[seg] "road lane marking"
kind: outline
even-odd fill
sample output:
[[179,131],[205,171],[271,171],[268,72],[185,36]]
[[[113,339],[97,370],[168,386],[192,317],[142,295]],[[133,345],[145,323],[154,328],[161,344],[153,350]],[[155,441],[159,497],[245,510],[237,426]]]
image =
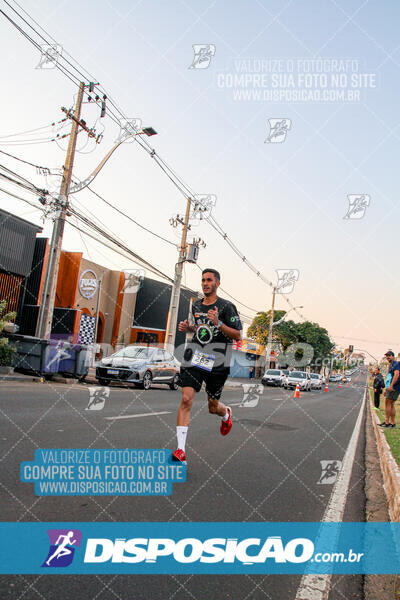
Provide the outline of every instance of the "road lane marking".
[[[354,461],[357,448],[367,394],[367,388],[365,388],[363,399],[354,429],[344,456],[342,464],[342,468],[335,483],[321,522],[337,522],[342,521],[344,511],[346,504]],[[303,574],[295,599],[296,600],[327,600],[330,590],[332,574]]]
[[172,411],[164,411],[160,412],[155,412],[138,414],[128,415],[123,415],[112,417],[105,417],[106,420],[118,420],[134,418],[163,415],[167,414],[171,414]]

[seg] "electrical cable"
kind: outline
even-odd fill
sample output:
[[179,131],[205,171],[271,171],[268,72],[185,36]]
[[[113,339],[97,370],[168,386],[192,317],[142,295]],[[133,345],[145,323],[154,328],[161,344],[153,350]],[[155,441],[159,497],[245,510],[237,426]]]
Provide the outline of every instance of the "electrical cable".
[[161,240],[175,247],[177,246],[177,244],[163,237],[144,226],[122,211],[108,201],[89,186],[86,188],[106,204],[123,216],[132,222],[145,231],[156,237]]
[[28,200],[21,197],[8,191],[9,190],[5,190],[2,188],[0,188],[0,192],[2,192],[8,195],[24,202],[28,204],[34,208],[40,211],[44,214],[45,212],[44,208],[37,206]]

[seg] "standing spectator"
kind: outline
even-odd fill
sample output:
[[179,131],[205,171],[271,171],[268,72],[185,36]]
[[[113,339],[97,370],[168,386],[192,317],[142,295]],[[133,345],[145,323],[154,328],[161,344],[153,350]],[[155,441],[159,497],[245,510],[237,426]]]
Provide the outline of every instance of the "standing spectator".
[[374,379],[373,383],[374,393],[374,405],[376,410],[378,410],[380,406],[380,396],[382,392],[382,391],[385,387],[385,383],[382,375],[380,371],[379,367],[376,367],[374,373]]
[[380,426],[385,428],[396,427],[395,421],[396,413],[395,402],[398,398],[400,394],[400,363],[394,360],[394,352],[390,350],[384,355],[389,364],[388,374],[386,378],[385,403],[385,422],[381,423]]

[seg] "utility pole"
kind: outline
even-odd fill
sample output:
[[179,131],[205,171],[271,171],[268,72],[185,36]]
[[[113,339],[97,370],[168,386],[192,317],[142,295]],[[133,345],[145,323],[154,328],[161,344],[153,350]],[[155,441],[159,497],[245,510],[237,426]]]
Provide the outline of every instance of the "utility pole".
[[181,282],[182,278],[183,266],[186,257],[187,235],[189,227],[189,220],[191,205],[191,198],[188,196],[186,207],[185,217],[183,225],[178,261],[175,266],[175,272],[174,281],[172,289],[169,309],[167,323],[165,341],[165,348],[173,354],[179,305]]
[[72,124],[68,148],[65,162],[63,170],[63,175],[60,190],[58,214],[55,219],[50,246],[45,279],[39,312],[36,333],[37,337],[44,338],[50,338],[53,316],[57,281],[61,251],[62,240],[68,205],[68,197],[72,174],[73,166],[80,123],[81,107],[85,85],[82,81],[80,84],[74,112],[72,119]]
[[268,338],[267,344],[266,361],[266,369],[270,369],[270,364],[272,345],[273,321],[274,323],[274,307],[275,301],[276,287],[273,287],[272,302],[270,320]]

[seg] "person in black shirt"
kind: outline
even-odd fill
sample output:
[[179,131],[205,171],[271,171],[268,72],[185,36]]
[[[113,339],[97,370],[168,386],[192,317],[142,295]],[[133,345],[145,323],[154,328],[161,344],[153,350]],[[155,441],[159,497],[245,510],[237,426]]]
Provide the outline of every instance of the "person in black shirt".
[[373,384],[374,392],[374,403],[375,409],[379,409],[380,403],[380,398],[382,391],[385,387],[385,382],[378,366],[375,369],[375,375]]
[[232,427],[231,408],[224,405],[220,400],[224,384],[229,374],[233,340],[240,340],[242,325],[236,308],[231,302],[223,300],[217,296],[217,290],[220,284],[220,274],[214,269],[205,269],[202,273],[202,289],[205,297],[193,303],[192,308],[192,324],[187,320],[179,322],[178,330],[182,332],[193,332],[193,337],[190,343],[186,346],[180,372],[180,384],[182,388],[182,398],[177,417],[177,430],[178,448],[173,454],[173,459],[182,462],[186,462],[185,446],[191,410],[195,394],[201,390],[202,383],[205,382],[208,399],[209,412],[221,417],[220,431],[222,435],[227,435]]

